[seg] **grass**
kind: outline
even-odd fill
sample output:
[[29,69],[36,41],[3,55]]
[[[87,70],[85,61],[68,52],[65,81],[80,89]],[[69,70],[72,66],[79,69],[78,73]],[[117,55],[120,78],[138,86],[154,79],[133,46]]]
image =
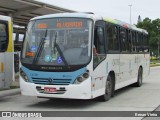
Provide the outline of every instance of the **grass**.
[[10,89],[14,89],[19,88],[19,86],[10,86]]
[[9,86],[8,88],[4,88],[0,89],[0,91],[9,90],[19,88],[19,86]]
[[153,67],[160,66],[160,60],[151,60],[150,63],[150,67]]
[[160,64],[150,64],[150,67],[153,67],[160,66]]
[[0,89],[0,91],[9,90],[11,88],[2,88],[4,89]]

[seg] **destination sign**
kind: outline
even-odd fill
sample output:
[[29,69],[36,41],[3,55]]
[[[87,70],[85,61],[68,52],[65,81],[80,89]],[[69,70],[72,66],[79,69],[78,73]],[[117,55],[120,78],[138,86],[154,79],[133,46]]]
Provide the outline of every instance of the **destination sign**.
[[36,29],[53,29],[57,28],[58,29],[73,28],[82,28],[87,27],[89,26],[88,22],[89,24],[88,20],[84,19],[74,18],[55,18],[53,19],[49,19],[37,20],[35,25]]
[[83,26],[83,22],[81,21],[79,22],[57,22],[56,25],[57,28],[82,28]]
[[47,24],[45,23],[41,23],[37,24],[37,26],[38,29],[43,29],[47,28]]

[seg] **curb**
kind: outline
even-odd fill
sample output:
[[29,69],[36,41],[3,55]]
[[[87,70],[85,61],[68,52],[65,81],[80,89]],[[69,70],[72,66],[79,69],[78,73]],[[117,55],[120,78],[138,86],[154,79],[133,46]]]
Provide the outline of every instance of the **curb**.
[[0,91],[0,98],[10,96],[16,95],[21,93],[20,88],[16,88],[18,89],[12,89],[8,90]]

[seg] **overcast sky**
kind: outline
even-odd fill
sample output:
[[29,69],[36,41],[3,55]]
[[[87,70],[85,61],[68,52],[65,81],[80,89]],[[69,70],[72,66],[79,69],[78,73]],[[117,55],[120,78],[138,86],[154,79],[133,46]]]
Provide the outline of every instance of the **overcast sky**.
[[118,19],[125,22],[130,23],[130,7],[127,5],[132,5],[131,10],[131,18],[132,24],[136,24],[138,19],[139,14],[140,15],[142,19],[142,20],[147,17],[148,17],[153,20],[154,19],[160,18],[160,0],[36,0],[61,7],[73,10],[83,12],[92,12],[97,13],[101,15],[115,19]]

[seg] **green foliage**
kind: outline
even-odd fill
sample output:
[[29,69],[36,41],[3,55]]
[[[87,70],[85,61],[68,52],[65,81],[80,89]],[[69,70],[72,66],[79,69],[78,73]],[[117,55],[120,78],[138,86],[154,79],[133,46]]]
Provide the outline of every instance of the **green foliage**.
[[157,45],[158,39],[160,42],[160,19],[159,18],[154,20],[148,19],[150,18],[145,18],[142,22],[138,22],[136,26],[143,29],[147,30],[149,34],[148,38],[149,36],[149,40],[150,46],[151,51],[154,51],[152,52],[157,53]]

